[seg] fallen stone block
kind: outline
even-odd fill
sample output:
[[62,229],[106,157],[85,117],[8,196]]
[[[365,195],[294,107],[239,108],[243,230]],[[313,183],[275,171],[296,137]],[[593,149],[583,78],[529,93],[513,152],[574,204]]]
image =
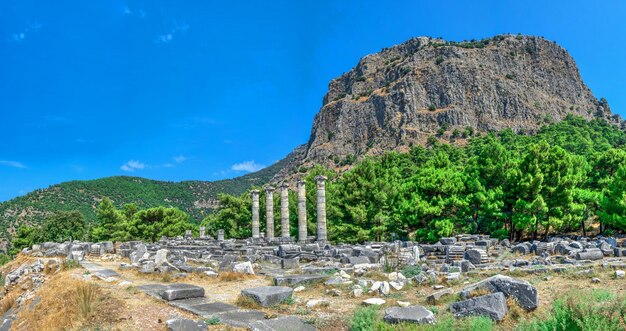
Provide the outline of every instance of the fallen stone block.
[[519,306],[528,311],[536,309],[538,305],[538,298],[537,289],[528,282],[527,281],[517,280],[507,276],[500,275],[496,275],[464,288],[460,293],[462,298],[469,298],[472,292],[476,290],[487,290],[492,293],[501,292],[507,297],[514,297]]
[[577,252],[576,255],[576,259],[579,260],[599,260],[603,259],[604,256],[603,251],[597,248],[590,248],[583,251]]
[[185,284],[173,284],[165,286],[165,288],[160,294],[163,299],[168,301],[184,299],[202,297],[204,296],[205,292],[204,288],[195,285]]
[[435,324],[435,318],[434,313],[430,311],[421,306],[415,305],[417,306],[399,307],[391,307],[386,309],[385,312],[384,320],[389,323],[402,323],[404,322],[420,324]]
[[505,295],[501,292],[491,294],[482,296],[463,301],[453,303],[450,307],[450,311],[454,314],[455,317],[477,316],[479,315],[488,317],[495,321],[499,321],[503,320],[508,312]]
[[284,316],[273,319],[261,320],[249,324],[249,329],[253,331],[313,331],[317,329],[313,326],[303,322],[298,318],[294,316]]
[[362,303],[365,305],[380,305],[385,304],[386,301],[384,299],[378,298],[371,298],[364,300]]
[[427,297],[427,302],[431,304],[434,304],[440,301],[442,297],[450,295],[452,295],[454,292],[452,288],[448,288],[443,290],[435,292],[428,296]]
[[209,329],[204,321],[196,321],[188,319],[171,319],[166,322],[167,330],[170,331],[203,331]]
[[305,284],[319,283],[323,282],[329,276],[323,275],[286,275],[284,276],[278,276],[274,277],[274,284],[280,286],[288,285]]
[[260,305],[266,307],[281,303],[292,296],[293,289],[289,287],[279,286],[262,286],[254,288],[247,289],[241,290],[241,295],[248,298],[252,299]]

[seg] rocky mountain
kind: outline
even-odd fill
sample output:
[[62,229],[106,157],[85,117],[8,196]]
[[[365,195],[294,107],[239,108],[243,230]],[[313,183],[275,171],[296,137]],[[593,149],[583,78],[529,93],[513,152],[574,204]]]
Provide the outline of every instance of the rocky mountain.
[[502,35],[487,39],[467,42],[452,42],[425,37],[419,37],[362,58],[354,68],[331,81],[321,109],[315,118],[309,142],[300,154],[300,162],[306,166],[319,163],[332,167],[344,166],[365,155],[378,154],[391,150],[407,151],[413,144],[425,144],[430,136],[434,136],[441,140],[461,140],[473,134],[510,128],[517,132],[532,133],[547,122],[558,121],[570,113],[586,118],[601,117],[620,126],[624,126],[620,117],[612,114],[605,99],[598,100],[582,80],[575,62],[565,49],[555,43],[540,37],[507,35]]

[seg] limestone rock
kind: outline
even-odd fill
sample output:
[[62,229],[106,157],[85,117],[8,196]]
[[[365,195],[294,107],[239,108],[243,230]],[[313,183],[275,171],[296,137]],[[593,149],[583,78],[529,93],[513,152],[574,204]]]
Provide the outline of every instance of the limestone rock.
[[247,289],[241,290],[241,295],[252,299],[260,305],[264,307],[268,307],[282,302],[291,297],[293,290],[292,288],[280,286],[262,286],[254,288]]
[[457,317],[463,317],[473,315],[480,315],[487,316],[496,321],[502,321],[508,312],[505,295],[501,292],[497,292],[492,294],[482,296],[463,301],[453,303],[450,307],[450,311]]
[[389,323],[404,323],[402,322],[421,324],[435,324],[435,318],[434,313],[430,311],[421,306],[417,306],[399,307],[391,307],[386,309],[385,312],[384,320]]
[[478,290],[487,290],[492,293],[501,292],[507,297],[514,297],[519,306],[528,311],[536,309],[538,305],[538,296],[536,288],[526,281],[519,280],[506,276],[500,275],[496,275],[464,288],[460,293],[461,297],[468,298],[473,291]]
[[244,274],[248,274],[253,275],[255,274],[254,269],[251,262],[250,261],[246,261],[246,262],[239,263],[234,265],[233,268],[233,272]]
[[384,299],[378,298],[370,298],[363,301],[364,306],[365,305],[381,305],[385,303],[386,302]]
[[[444,125],[452,130],[470,127],[479,132],[499,131],[510,127],[513,131],[536,132],[549,117],[558,122],[570,113],[587,119],[602,118],[613,124],[622,125],[621,117],[613,115],[605,102],[598,100],[582,80],[574,60],[562,47],[542,37],[502,35],[485,40],[481,47],[461,47],[428,37],[419,37],[363,57],[353,69],[331,81],[321,109],[315,117],[308,144],[298,149],[297,160],[293,162],[292,168],[305,164],[322,164],[329,167],[336,167],[334,159],[344,159],[353,155],[380,154],[390,150],[407,150],[407,146],[426,143],[427,138]],[[288,176],[290,167],[282,170],[279,176]],[[446,237],[442,243],[447,244],[453,241]],[[443,140],[451,133],[446,132]]]
[[201,331],[208,330],[207,324],[203,321],[196,321],[188,319],[171,319],[166,322],[167,330],[170,331]]

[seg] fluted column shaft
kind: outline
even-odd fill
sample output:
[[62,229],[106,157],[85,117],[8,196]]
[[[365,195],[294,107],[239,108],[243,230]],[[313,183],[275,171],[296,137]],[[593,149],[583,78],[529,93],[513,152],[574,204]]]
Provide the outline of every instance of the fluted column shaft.
[[327,241],[326,215],[326,205],[325,184],[326,176],[316,176],[317,188],[317,241]]
[[307,237],[307,224],[306,201],[306,183],[304,179],[297,181],[298,199],[298,240],[301,242],[306,241]]
[[289,207],[288,186],[284,183],[281,187],[281,237],[286,238],[290,238],[290,232],[289,211]]
[[260,233],[259,210],[259,191],[257,190],[253,190],[251,191],[252,201],[252,238],[258,238],[260,237]]
[[274,187],[265,187],[266,197],[266,240],[271,241],[274,237],[274,214],[273,193]]

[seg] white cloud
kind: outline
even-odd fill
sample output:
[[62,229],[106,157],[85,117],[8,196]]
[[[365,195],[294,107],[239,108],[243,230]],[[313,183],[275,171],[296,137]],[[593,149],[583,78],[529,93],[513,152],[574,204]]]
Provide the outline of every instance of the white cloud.
[[253,161],[246,161],[232,165],[231,168],[232,170],[237,171],[254,172],[264,168],[265,166],[266,165],[259,164],[252,160]]
[[141,170],[145,168],[145,164],[135,160],[130,160],[121,166],[120,169],[127,172],[133,172],[137,170]]
[[25,165],[20,162],[15,161],[1,160],[0,161],[0,165],[2,165],[15,168],[25,169],[26,167]]
[[190,26],[184,22],[179,24],[177,21],[174,21],[173,28],[167,33],[162,34],[158,36],[154,40],[155,43],[162,43],[167,44],[173,41],[175,37],[179,32],[184,33],[188,30]]
[[177,156],[173,157],[174,161],[177,163],[181,163],[185,162],[188,158],[182,155]]
[[163,164],[163,167],[168,168],[173,168],[174,166],[174,165],[170,163],[167,163]]

